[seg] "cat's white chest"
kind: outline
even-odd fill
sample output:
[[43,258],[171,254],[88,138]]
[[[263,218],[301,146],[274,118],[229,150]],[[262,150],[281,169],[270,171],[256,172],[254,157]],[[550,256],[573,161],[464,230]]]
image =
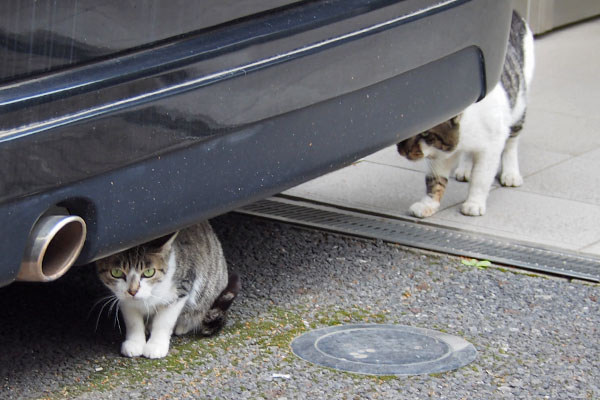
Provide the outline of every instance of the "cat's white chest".
[[167,274],[166,274],[164,279],[153,288],[151,300],[156,300],[156,305],[165,304],[169,304],[177,300],[177,290],[173,278],[175,271],[177,262],[175,252],[171,252],[168,262]]

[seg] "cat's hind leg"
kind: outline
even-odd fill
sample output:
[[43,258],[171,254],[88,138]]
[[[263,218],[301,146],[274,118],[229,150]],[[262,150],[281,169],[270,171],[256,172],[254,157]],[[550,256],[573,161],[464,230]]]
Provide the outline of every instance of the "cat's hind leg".
[[241,282],[239,276],[236,274],[230,274],[228,280],[228,284],[215,301],[203,319],[201,332],[203,335],[210,336],[221,330],[225,325],[228,310],[241,289]]
[[457,154],[455,153],[447,157],[441,157],[429,160],[430,171],[426,176],[426,181],[427,195],[418,202],[412,204],[408,212],[413,216],[420,218],[428,217],[436,213],[439,209],[441,200],[445,192],[446,187],[448,183],[448,177],[456,160]]
[[518,149],[518,136],[512,136],[512,134],[507,140],[502,155],[501,163],[502,163],[500,179],[500,183],[504,186],[513,187],[517,187],[523,185],[523,179],[519,171],[518,154],[517,147]]
[[228,278],[228,284],[213,303],[210,309],[205,313],[200,310],[190,310],[181,316],[175,329],[175,335],[183,335],[192,332],[207,336],[213,335],[223,328],[226,322],[227,311],[230,307],[239,292],[241,288],[241,282],[238,275],[231,273]]
[[459,158],[458,165],[455,170],[454,175],[457,181],[466,182],[470,180],[473,163],[471,154],[466,152],[462,152]]

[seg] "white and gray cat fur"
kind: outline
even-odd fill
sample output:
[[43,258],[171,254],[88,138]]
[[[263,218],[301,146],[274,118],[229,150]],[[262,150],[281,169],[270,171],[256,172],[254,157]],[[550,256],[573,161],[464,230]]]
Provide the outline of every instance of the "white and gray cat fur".
[[[210,336],[220,330],[225,323],[226,313],[240,289],[240,279],[234,274],[228,276],[227,267],[220,242],[207,221],[201,223],[147,243],[97,261],[97,272],[102,282],[113,292],[126,325],[126,338],[121,347],[121,353],[127,357],[144,356],[150,358],[160,358],[167,355],[172,333],[181,335],[192,332]],[[145,332],[150,332],[147,340]]]
[[527,24],[517,13],[513,12],[508,45],[500,81],[490,93],[481,101],[470,106],[459,115],[397,145],[398,152],[409,159],[414,160],[427,157],[429,165],[429,171],[426,177],[427,196],[412,205],[409,211],[412,215],[421,218],[430,216],[438,211],[451,171],[458,162],[455,174],[457,180],[470,182],[467,198],[460,209],[463,214],[471,216],[485,215],[488,193],[501,163],[500,183],[504,186],[520,186],[523,182],[519,169],[517,153],[518,135],[524,123],[528,88],[532,79],[534,66],[533,36]]

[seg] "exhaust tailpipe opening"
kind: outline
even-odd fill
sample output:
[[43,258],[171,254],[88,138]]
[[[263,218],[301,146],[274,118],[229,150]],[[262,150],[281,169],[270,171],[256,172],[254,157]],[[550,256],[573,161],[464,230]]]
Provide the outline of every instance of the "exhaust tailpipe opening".
[[32,230],[27,244],[24,258],[17,279],[18,281],[47,282],[55,280],[62,276],[74,263],[82,250],[86,235],[86,226],[84,221],[81,217],[74,215],[51,215],[40,218]]

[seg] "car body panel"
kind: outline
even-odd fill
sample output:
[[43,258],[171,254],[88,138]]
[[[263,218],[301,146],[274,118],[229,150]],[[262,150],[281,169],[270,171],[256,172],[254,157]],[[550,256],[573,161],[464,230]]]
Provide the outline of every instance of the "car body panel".
[[82,64],[115,57],[123,53],[146,48],[182,35],[187,35],[262,12],[275,10],[299,2],[299,0],[254,0],[250,1],[228,0],[172,0],[168,2],[161,0],[152,0],[141,2],[134,0],[42,0],[27,2],[16,0],[5,0],[0,3],[0,36],[4,45],[0,49],[0,82],[54,71]]
[[344,165],[429,127],[457,113],[481,97],[496,84],[502,64],[511,12],[510,1],[306,1],[208,28],[124,54],[0,84],[0,251],[7,255],[0,270],[0,284],[14,280],[29,231],[41,214],[57,204],[86,219],[89,237],[77,263],[82,264],[278,192]]

